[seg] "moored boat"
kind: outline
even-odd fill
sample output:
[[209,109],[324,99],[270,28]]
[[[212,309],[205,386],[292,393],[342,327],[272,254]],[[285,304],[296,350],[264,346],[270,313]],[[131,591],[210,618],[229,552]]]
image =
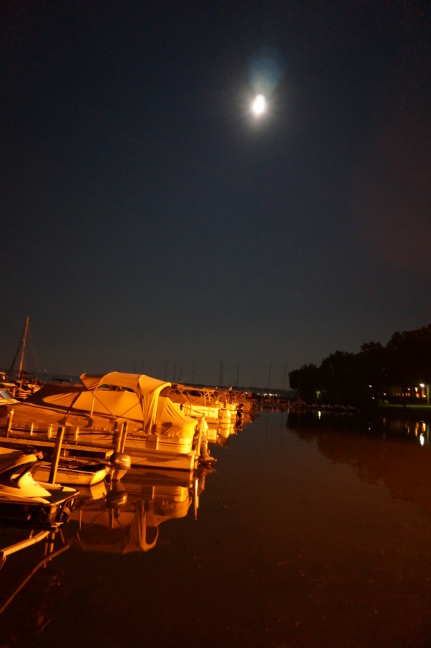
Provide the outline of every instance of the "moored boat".
[[173,469],[193,470],[198,464],[201,442],[197,421],[177,409],[167,394],[171,384],[145,375],[112,372],[102,375],[82,374],[79,385],[47,385],[25,401],[3,410],[3,431],[10,438],[31,439],[32,444],[52,439],[54,429],[65,427],[63,447],[70,453],[83,446],[91,453],[91,449],[115,449],[131,456],[132,465]]
[[[104,480],[110,472],[111,468],[110,464],[106,462],[105,463],[88,460],[83,460],[75,458],[60,458],[56,473],[56,482],[60,484],[80,487],[85,486],[90,487]],[[33,478],[37,481],[49,482],[49,477],[52,469],[51,462],[47,461],[38,461],[32,470]]]
[[34,528],[52,529],[61,525],[68,519],[74,507],[77,493],[76,489],[61,485],[42,482],[36,482],[31,472],[34,465],[39,459],[35,453],[26,454],[22,451],[0,448],[0,522]]
[[231,401],[231,392],[228,390],[220,391],[214,388],[190,386],[177,383],[172,385],[169,392],[169,396],[177,408],[188,416],[199,419],[204,416],[208,423],[216,423],[220,421],[229,422],[234,421],[237,414],[238,404]]
[[18,399],[15,399],[8,389],[0,388],[0,405],[7,405],[11,406],[19,402]]

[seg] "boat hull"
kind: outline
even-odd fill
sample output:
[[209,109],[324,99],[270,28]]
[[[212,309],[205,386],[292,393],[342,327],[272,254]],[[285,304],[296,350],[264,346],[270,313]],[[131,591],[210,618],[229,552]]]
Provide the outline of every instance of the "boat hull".
[[75,501],[75,493],[63,496],[55,501],[45,502],[39,502],[23,498],[7,498],[0,496],[0,523],[5,524],[11,524],[15,526],[25,526],[34,529],[54,529],[65,523],[69,518],[74,507]]
[[[61,464],[57,467],[56,478],[56,482],[63,485],[82,486],[92,486],[99,483],[105,479],[110,469],[108,465],[101,464],[81,463],[74,461],[69,461]],[[37,481],[45,482],[49,480],[51,469],[51,463],[43,461],[37,463],[32,470],[33,478]]]
[[[191,443],[180,438],[164,438],[151,435],[144,437],[137,435],[129,435],[126,439],[122,452],[131,457],[131,466],[151,468],[160,468],[170,470],[183,470],[191,472],[197,467],[199,455],[196,447],[191,447]],[[76,431],[67,427],[62,446],[62,450],[65,455],[73,456],[96,457],[108,459],[117,448],[118,440],[118,435],[107,432],[93,431]],[[47,432],[33,430],[32,435],[28,430],[11,429],[8,436],[0,436],[1,443],[10,447],[31,445],[46,450],[54,449],[55,438],[49,438]]]

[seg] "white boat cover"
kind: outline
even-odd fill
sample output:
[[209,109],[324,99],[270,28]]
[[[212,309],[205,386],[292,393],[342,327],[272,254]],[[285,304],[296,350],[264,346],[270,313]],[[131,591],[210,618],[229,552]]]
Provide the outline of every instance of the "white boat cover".
[[[122,394],[124,389],[132,391],[137,395],[145,426],[146,431],[150,431],[155,424],[156,426],[158,402],[161,391],[165,388],[169,388],[172,383],[163,381],[141,374],[136,374],[115,372],[111,372],[103,375],[96,375],[82,374],[80,378],[85,387],[94,394],[97,399],[103,404],[104,400],[103,395],[103,387],[118,387],[121,391],[114,391],[113,394]],[[117,396],[117,399],[111,399],[110,405],[114,407],[117,413],[123,408],[120,404],[121,398]],[[119,416],[124,416],[124,413],[118,413]]]
[[55,423],[61,425],[73,425],[88,428],[110,428],[114,425],[126,421],[130,424],[129,431],[141,430],[144,434],[175,428],[181,435],[192,438],[196,428],[196,420],[186,416],[173,405],[169,398],[160,395],[165,388],[169,388],[171,383],[140,374],[112,372],[105,374],[95,375],[83,374],[80,378],[82,384],[73,386],[55,385],[47,385],[23,402],[14,405],[14,426],[27,425],[32,422],[37,423]]

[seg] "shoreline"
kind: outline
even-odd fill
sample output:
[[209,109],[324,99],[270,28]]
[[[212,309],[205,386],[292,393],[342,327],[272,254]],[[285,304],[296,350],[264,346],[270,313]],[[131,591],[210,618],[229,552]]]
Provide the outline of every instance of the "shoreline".
[[380,404],[370,411],[370,413],[374,413],[380,415],[385,415],[390,417],[407,418],[413,419],[421,421],[431,422],[431,405],[419,405],[387,404]]

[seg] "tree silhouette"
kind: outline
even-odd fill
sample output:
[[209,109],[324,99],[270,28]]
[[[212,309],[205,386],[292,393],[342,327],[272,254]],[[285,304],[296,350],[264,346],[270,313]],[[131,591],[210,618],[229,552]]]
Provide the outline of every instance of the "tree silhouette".
[[300,392],[302,398],[311,403],[317,400],[326,403],[345,405],[371,405],[384,398],[398,386],[401,393],[406,393],[409,386],[413,391],[420,383],[431,384],[431,324],[416,330],[393,333],[386,347],[378,342],[371,341],[363,344],[359,353],[352,353],[337,351],[324,358],[319,367],[311,363],[289,373],[290,387]]

